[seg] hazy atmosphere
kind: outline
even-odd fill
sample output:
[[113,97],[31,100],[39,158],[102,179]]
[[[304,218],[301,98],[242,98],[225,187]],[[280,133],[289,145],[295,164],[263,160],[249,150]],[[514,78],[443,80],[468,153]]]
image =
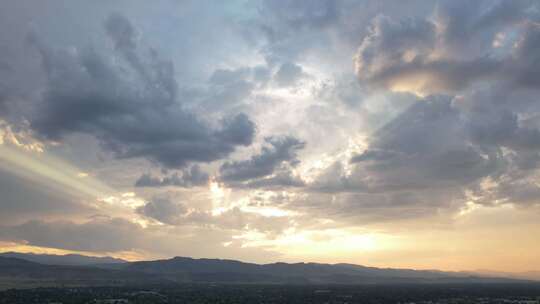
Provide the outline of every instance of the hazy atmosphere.
[[58,1],[4,0],[0,2],[0,251],[109,256],[134,261],[182,256],[232,259],[256,263],[309,261],[400,268],[523,272],[540,270],[540,7],[539,1],[382,1],[378,0],[244,1]]

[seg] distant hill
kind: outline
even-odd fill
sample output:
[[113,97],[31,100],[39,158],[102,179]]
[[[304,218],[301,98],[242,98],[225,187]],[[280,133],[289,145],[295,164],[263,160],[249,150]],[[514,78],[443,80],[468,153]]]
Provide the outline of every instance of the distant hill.
[[517,272],[516,273],[510,272],[505,272],[485,270],[477,270],[469,273],[480,276],[489,277],[502,277],[518,279],[540,281],[540,271]]
[[176,257],[171,259],[163,260],[134,262],[125,264],[123,269],[157,275],[189,281],[201,282],[256,283],[288,283],[311,284],[371,284],[416,283],[488,282],[503,282],[514,281],[505,278],[485,277],[457,273],[436,271],[423,271],[408,269],[387,269],[348,264],[288,263],[257,264],[240,262],[233,260],[209,259],[197,259],[182,257]]
[[0,257],[0,289],[15,288],[44,287],[77,286],[108,286],[150,284],[169,284],[169,282],[157,276],[141,273],[110,269],[104,269],[96,267],[82,266],[46,265],[16,258]]
[[16,258],[34,262],[42,264],[51,265],[59,265],[82,266],[86,266],[102,264],[112,264],[125,263],[125,260],[109,257],[94,257],[75,254],[60,255],[44,254],[25,253],[11,252],[3,252],[5,253],[0,253],[0,257]]
[[409,269],[387,269],[348,264],[289,263],[255,264],[232,260],[210,259],[198,259],[179,257],[163,260],[117,263],[104,263],[91,266],[71,265],[47,265],[11,257],[0,257],[0,288],[51,286],[105,286],[196,283],[251,284],[413,284],[422,283],[427,284],[450,283],[505,283],[526,282],[509,278],[502,278],[438,271],[421,271]]

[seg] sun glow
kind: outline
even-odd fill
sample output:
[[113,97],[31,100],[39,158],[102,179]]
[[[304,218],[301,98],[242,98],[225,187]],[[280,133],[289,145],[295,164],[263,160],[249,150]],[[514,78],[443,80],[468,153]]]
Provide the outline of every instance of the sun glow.
[[127,192],[129,193],[123,193],[120,195],[113,195],[102,198],[99,198],[98,200],[114,206],[125,206],[132,209],[135,209],[144,205],[146,201],[138,197],[132,192]]
[[221,186],[216,180],[212,179],[209,184],[209,188],[212,205],[212,210],[211,212],[214,217],[221,214],[229,209],[227,202],[228,195],[230,192],[229,190]]
[[240,235],[235,236],[234,239],[242,241],[244,247],[262,247],[273,248],[278,251],[289,257],[303,257],[307,256],[320,258],[323,257],[339,257],[359,253],[376,251],[388,246],[387,241],[383,235],[365,232],[363,233],[341,229],[311,230],[298,230],[294,228],[290,228],[276,238],[268,238],[265,234],[254,231],[248,231]]
[[129,261],[133,261],[145,259],[149,257],[145,254],[140,252],[129,251],[107,252],[97,254],[93,252],[71,250],[67,250],[61,249],[29,245],[10,242],[0,242],[0,252],[18,252],[23,253],[46,254],[55,255],[78,254],[87,256],[98,257],[103,257],[105,256],[122,259]]

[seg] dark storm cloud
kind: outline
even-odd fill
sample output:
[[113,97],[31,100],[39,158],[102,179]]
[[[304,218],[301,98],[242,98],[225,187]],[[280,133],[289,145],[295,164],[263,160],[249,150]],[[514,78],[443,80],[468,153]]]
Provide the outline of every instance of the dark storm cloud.
[[[7,80],[13,72],[11,65],[5,62],[0,59],[0,115],[3,116],[7,115],[9,102],[12,95],[11,89]],[[0,57],[3,53],[0,46]]]
[[[525,124],[518,117],[524,113],[510,111],[519,109],[508,104],[490,89],[491,94],[474,94],[464,97],[432,97],[418,102],[371,136],[368,147],[364,152],[352,157],[349,172],[338,162],[331,166],[309,185],[310,189],[331,195],[333,202],[337,200],[340,204],[332,204],[338,217],[365,212],[363,220],[368,221],[387,218],[434,214],[438,210],[451,210],[467,201],[488,205],[510,203],[526,206],[536,204],[540,192],[535,182],[535,172],[540,160],[536,151],[539,143],[539,125],[534,123]],[[524,108],[539,110],[534,104],[523,103]],[[485,188],[483,182],[491,184],[491,188]],[[325,205],[313,208],[326,210]],[[475,104],[470,108],[466,107],[467,103]]]
[[136,33],[134,28],[127,18],[117,13],[112,13],[107,19],[104,26],[109,36],[113,41],[115,49],[120,52],[123,56],[130,64],[141,76],[148,77],[144,66],[136,52],[137,45],[136,38]]
[[486,111],[482,113],[473,113],[467,127],[468,127],[471,138],[476,142],[482,145],[495,145],[502,146],[516,150],[537,150],[540,146],[540,131],[536,128],[530,128],[520,125],[519,119],[517,114],[506,109],[500,109],[492,112]]
[[35,36],[31,39],[41,55],[43,68],[47,77],[47,87],[35,112],[30,118],[31,127],[40,135],[51,140],[59,140],[70,133],[89,133],[99,139],[104,147],[113,152],[119,158],[145,157],[166,167],[176,168],[185,166],[189,162],[210,162],[225,157],[237,147],[251,144],[255,131],[255,124],[244,114],[224,118],[219,128],[213,128],[194,115],[184,110],[177,99],[177,87],[173,62],[163,60],[153,51],[149,57],[142,57],[137,50],[137,45],[133,28],[126,18],[115,14],[106,21],[106,28],[123,62],[114,62],[105,58],[102,54],[92,49],[58,50],[50,48]]
[[0,115],[6,115],[8,111],[9,95],[10,97],[9,91],[6,87],[1,84],[0,85]]
[[186,187],[203,186],[207,184],[209,179],[209,175],[205,172],[202,171],[198,165],[194,165],[189,169],[183,170],[181,176],[177,173],[171,174],[173,175],[162,177],[164,178],[154,177],[149,174],[144,174],[135,182],[135,187],[163,187],[167,186]]
[[357,76],[362,80],[376,86],[404,91],[436,93],[458,90],[464,88],[473,81],[488,76],[499,68],[500,63],[488,57],[481,57],[470,59],[457,59],[451,58],[433,59],[429,58],[436,51],[437,43],[436,25],[430,21],[418,18],[396,21],[384,16],[380,16],[374,20],[370,33],[363,41],[355,58]]
[[[284,168],[282,166],[293,167],[300,161],[297,158],[297,152],[305,147],[305,143],[293,137],[287,136],[285,137],[269,137],[265,138],[265,146],[262,147],[260,154],[254,155],[249,160],[226,162],[220,168],[220,179],[227,183],[244,182],[260,178],[270,177],[276,170]],[[280,179],[275,179],[274,182]],[[290,180],[286,182],[291,183]]]
[[470,146],[460,113],[453,107],[449,98],[444,97],[431,100],[420,101],[377,132],[373,136],[368,149],[361,155],[353,157],[352,161],[370,173],[371,183],[378,188],[390,190],[394,188],[424,188],[442,186],[460,186],[488,175],[497,169],[498,154],[490,151]]
[[493,200],[497,200],[505,202],[508,202],[523,206],[528,206],[539,205],[540,191],[540,187],[532,180],[526,180],[516,181],[504,181],[498,186],[495,194],[484,198],[489,198],[492,200],[483,203],[491,204]]
[[231,118],[225,119],[223,125],[224,127],[215,134],[221,139],[234,145],[242,145],[247,146],[251,144],[254,136],[255,130],[255,124],[251,121],[247,115],[243,114],[239,114]]
[[[533,1],[503,1],[495,2],[477,1],[473,2],[451,1],[443,1],[439,5],[434,18],[413,18],[397,20],[382,15],[374,19],[369,33],[363,40],[355,57],[356,71],[360,80],[376,87],[388,88],[394,90],[427,93],[455,92],[464,89],[478,81],[494,80],[513,84],[519,87],[537,87],[536,76],[538,68],[537,52],[531,52],[538,44],[538,25],[533,21],[538,7]],[[494,47],[497,35],[508,41]],[[516,35],[522,36],[516,42],[516,47],[509,46]]]
[[513,58],[508,64],[506,71],[512,77],[515,84],[520,87],[536,89],[540,86],[540,56],[537,51],[540,46],[540,25],[536,22],[527,22],[525,28],[522,39],[518,43]]
[[[339,162],[330,167],[308,186],[312,190],[332,199],[330,206],[313,206],[318,212],[332,214],[336,217],[356,219],[367,223],[395,219],[403,219],[435,215],[440,210],[453,210],[465,200],[467,190],[476,188],[479,182],[486,178],[497,178],[508,168],[499,147],[472,144],[467,127],[466,119],[459,110],[455,108],[450,97],[442,96],[419,101],[372,135],[367,150],[351,158],[351,168],[348,173]],[[300,203],[300,208],[310,208]]]
[[[367,35],[363,38],[355,58],[356,70],[361,85],[422,94],[457,94],[449,97],[429,97],[416,103],[370,136],[367,149],[351,158],[347,170],[339,161],[326,169],[308,188],[333,194],[334,199],[346,202],[336,208],[353,212],[384,213],[391,214],[408,204],[388,197],[402,198],[405,193],[414,193],[412,212],[426,213],[439,208],[450,208],[449,200],[461,204],[466,201],[494,204],[505,202],[528,205],[538,193],[533,172],[540,162],[537,151],[540,140],[540,125],[536,119],[538,111],[536,92],[540,87],[537,81],[538,59],[539,32],[537,3],[529,1],[477,1],[473,2],[441,1],[431,17],[394,18],[381,15],[375,18]],[[380,202],[381,209],[367,208],[371,199]],[[485,183],[491,184],[493,189],[486,189]],[[344,195],[354,200],[343,200]]]

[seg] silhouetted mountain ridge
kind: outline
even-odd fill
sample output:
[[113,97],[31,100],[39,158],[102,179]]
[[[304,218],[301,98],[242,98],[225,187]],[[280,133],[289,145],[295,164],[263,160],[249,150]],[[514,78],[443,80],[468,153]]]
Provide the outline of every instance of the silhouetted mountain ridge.
[[[430,283],[454,281],[481,281],[485,279],[481,277],[467,274],[427,270],[379,268],[350,264],[293,263],[279,263],[261,264],[247,263],[233,260],[213,259],[197,259],[182,257],[176,257],[171,259],[134,262],[126,264],[124,269],[140,272],[156,274],[179,275],[189,279],[197,278],[212,277],[212,280],[225,282],[230,281],[230,275],[237,277],[241,274],[251,277],[261,277],[266,281],[281,282],[331,283],[348,283],[352,284],[375,283],[421,282]],[[487,278],[487,281],[500,280],[497,278]]]
[[59,286],[105,286],[128,285],[134,285],[146,283],[159,284],[167,284],[169,282],[159,276],[143,273],[132,272],[123,270],[105,269],[96,267],[86,266],[46,265],[17,258],[5,257],[0,257],[0,289],[9,288],[15,288]]
[[15,287],[68,285],[73,286],[140,285],[157,284],[204,283],[217,283],[230,284],[237,283],[260,284],[379,284],[442,283],[504,283],[521,281],[513,279],[489,277],[460,273],[425,270],[379,268],[350,264],[288,263],[255,264],[232,260],[179,257],[161,260],[118,263],[107,263],[90,266],[56,265],[45,265],[17,258],[0,257],[0,285]]
[[125,263],[126,261],[121,259],[109,257],[97,257],[74,254],[59,255],[49,254],[22,253],[16,252],[3,252],[5,253],[0,253],[0,257],[6,257],[17,258],[25,260],[42,264],[53,265],[66,265],[77,266],[103,264]]
[[540,281],[540,271],[536,271],[516,272],[514,273],[512,272],[492,271],[490,270],[474,270],[476,271],[468,272],[469,273],[475,275],[477,275],[487,277],[502,277],[518,279]]

